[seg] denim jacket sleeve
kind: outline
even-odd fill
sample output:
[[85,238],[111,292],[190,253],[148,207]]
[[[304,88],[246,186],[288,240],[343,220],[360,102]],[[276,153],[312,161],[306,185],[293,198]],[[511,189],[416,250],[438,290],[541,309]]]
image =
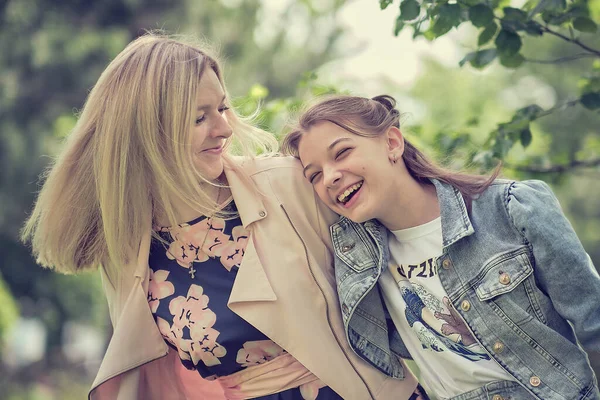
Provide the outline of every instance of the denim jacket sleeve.
[[556,198],[547,184],[541,181],[532,180],[514,183],[508,188],[506,201],[508,213],[515,227],[521,234],[533,255],[535,262],[535,271],[539,286],[550,298],[557,312],[570,322],[581,345],[589,353],[600,353],[600,277],[589,256],[586,252],[568,220],[564,215]]

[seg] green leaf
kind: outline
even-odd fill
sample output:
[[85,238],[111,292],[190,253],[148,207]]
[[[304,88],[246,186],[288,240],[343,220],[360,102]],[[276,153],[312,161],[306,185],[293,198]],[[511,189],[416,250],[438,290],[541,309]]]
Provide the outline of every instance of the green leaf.
[[580,80],[579,85],[582,89],[582,93],[600,92],[600,76],[596,76],[594,77]]
[[413,20],[419,16],[420,12],[420,7],[419,3],[415,0],[404,0],[400,6],[400,18],[405,21]]
[[562,11],[546,11],[542,13],[542,20],[548,24],[554,25],[558,26],[572,19],[572,15],[569,14]]
[[522,65],[522,64],[525,60],[523,56],[521,54],[517,53],[515,54],[509,55],[505,55],[501,54],[499,58],[500,60],[501,65],[508,68],[517,68]]
[[453,25],[446,20],[442,19],[443,18],[439,18],[434,21],[434,22],[430,29],[433,34],[435,38],[439,37],[445,34],[452,29]]
[[466,54],[460,62],[459,60],[459,66],[462,67],[465,63],[469,62],[475,58],[475,52],[471,52],[467,54]]
[[520,36],[518,34],[505,29],[502,29],[498,35],[495,40],[495,44],[500,55],[509,56],[515,54],[521,49],[522,43]]
[[497,23],[493,22],[492,23],[486,26],[481,32],[478,38],[478,46],[481,46],[487,43],[493,38],[496,33],[498,29]]
[[493,22],[494,16],[493,10],[485,4],[479,4],[469,8],[469,19],[475,27],[483,27],[488,25]]
[[402,20],[401,16],[397,16],[399,17],[396,20],[394,30],[394,36],[398,36],[400,32],[401,32],[405,25],[404,21]]
[[525,31],[529,34],[533,36],[542,36],[543,32],[542,28],[541,27],[537,22],[533,21],[527,21],[526,25],[525,26]]
[[526,148],[529,146],[532,140],[532,135],[529,127],[526,127],[528,128],[522,130],[520,133],[520,140],[523,147]]
[[546,8],[547,10],[558,11],[563,11],[567,6],[567,0],[548,0],[547,3]]
[[538,115],[543,112],[543,110],[540,106],[536,104],[532,104],[532,105],[527,106],[520,109],[515,113],[515,117],[513,118],[525,118],[529,120],[530,121],[537,119]]
[[580,101],[582,105],[586,108],[591,110],[595,110],[600,108],[600,92],[595,92],[591,93],[587,93],[582,96]]
[[387,8],[387,7],[393,3],[393,0],[381,0],[379,1],[381,10],[383,10]]
[[586,17],[577,17],[573,22],[573,28],[581,32],[586,32],[595,33],[597,30],[597,24],[593,21],[590,19]]
[[503,160],[504,157],[512,147],[515,143],[508,137],[506,135],[498,134],[496,138],[492,147],[493,156]]
[[442,36],[455,26],[459,25],[461,22],[461,12],[459,4],[443,4],[439,9],[439,14],[432,24],[434,25],[430,28],[436,37]]
[[529,126],[530,120],[526,118],[515,115],[511,121],[506,123],[502,123],[498,125],[499,127],[499,131],[504,134],[510,134],[514,132],[519,132]]
[[525,22],[527,19],[527,13],[522,10],[517,8],[509,7],[505,7],[503,8],[504,14],[504,19],[510,21],[514,21]]
[[470,63],[474,68],[481,69],[483,68],[493,61],[496,57],[497,53],[495,49],[486,49],[484,50],[480,50],[474,53],[473,57],[470,61]]

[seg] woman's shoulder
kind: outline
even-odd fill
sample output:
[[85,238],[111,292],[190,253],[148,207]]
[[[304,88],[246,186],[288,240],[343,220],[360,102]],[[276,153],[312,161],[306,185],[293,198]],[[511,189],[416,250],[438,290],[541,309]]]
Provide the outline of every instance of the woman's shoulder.
[[232,157],[232,163],[238,167],[243,169],[247,174],[251,176],[259,174],[274,174],[278,175],[282,174],[302,176],[302,166],[299,160],[290,156],[271,155],[267,156],[259,156],[251,158],[247,157]]

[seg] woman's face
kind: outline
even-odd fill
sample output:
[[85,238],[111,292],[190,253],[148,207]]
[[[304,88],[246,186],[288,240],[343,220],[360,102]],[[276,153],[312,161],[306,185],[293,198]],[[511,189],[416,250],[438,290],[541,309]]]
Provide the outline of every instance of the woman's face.
[[229,109],[227,105],[224,91],[216,74],[211,68],[207,68],[200,79],[196,103],[197,107],[191,134],[191,144],[196,168],[207,180],[214,180],[223,174],[223,163],[222,156],[225,140],[231,136],[232,130],[223,112]]
[[356,135],[329,121],[323,121],[315,125],[301,136],[298,149],[299,156],[304,167],[304,175],[309,180],[320,199],[333,211],[356,222],[363,222],[370,219],[383,217],[386,207],[394,200],[390,188],[390,182],[397,177],[397,172],[390,161],[390,153],[395,151],[401,156],[396,147],[402,135],[397,129],[391,127],[386,134],[375,137],[364,137]]

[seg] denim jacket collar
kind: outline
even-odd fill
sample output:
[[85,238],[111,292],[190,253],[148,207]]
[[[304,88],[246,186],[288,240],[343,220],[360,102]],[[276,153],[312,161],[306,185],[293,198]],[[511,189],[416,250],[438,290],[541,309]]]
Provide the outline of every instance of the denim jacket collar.
[[460,239],[473,234],[474,230],[470,220],[463,195],[454,187],[444,182],[434,179],[430,179],[435,186],[441,212],[441,222],[442,228],[443,246],[447,247],[453,244]]

